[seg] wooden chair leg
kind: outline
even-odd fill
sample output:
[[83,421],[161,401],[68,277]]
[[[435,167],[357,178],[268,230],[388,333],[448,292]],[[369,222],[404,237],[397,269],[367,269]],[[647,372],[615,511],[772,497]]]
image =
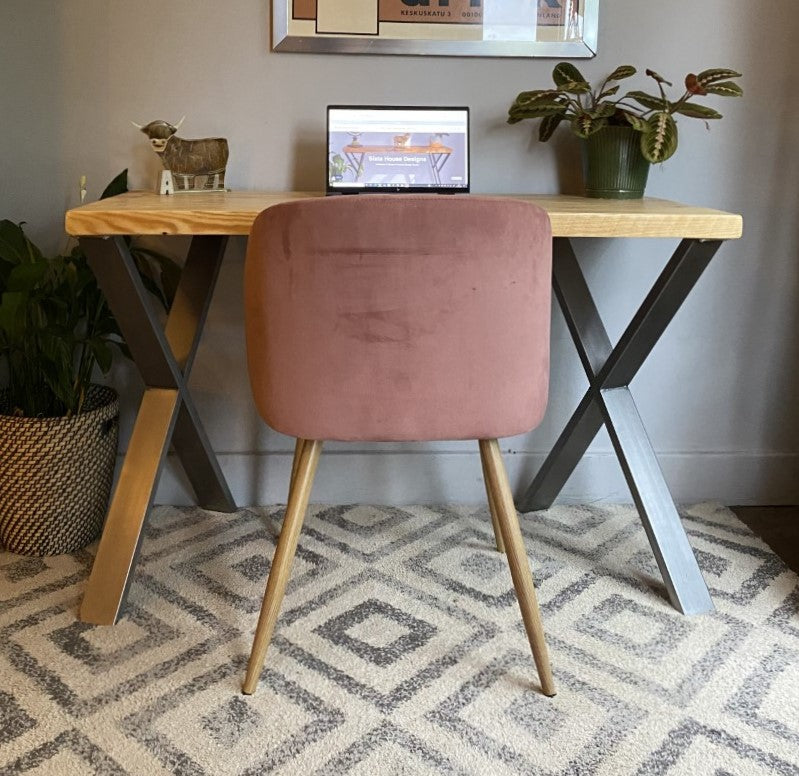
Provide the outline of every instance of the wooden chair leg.
[[553,696],[556,692],[532,576],[507,475],[496,439],[478,441],[485,466],[488,486],[493,496],[501,532],[504,542],[509,565],[523,620],[544,695]]
[[271,567],[243,687],[244,694],[251,694],[255,692],[283,599],[308,503],[322,445],[321,441],[298,440],[295,452],[296,460],[286,512]]
[[497,509],[493,493],[489,485],[489,480],[487,471],[486,456],[481,445],[480,450],[480,454],[484,481],[494,534],[497,551],[501,553],[505,553],[505,547],[497,514]]
[[289,490],[289,499],[293,489],[297,471],[304,447],[307,440],[297,438],[296,440],[291,472]]

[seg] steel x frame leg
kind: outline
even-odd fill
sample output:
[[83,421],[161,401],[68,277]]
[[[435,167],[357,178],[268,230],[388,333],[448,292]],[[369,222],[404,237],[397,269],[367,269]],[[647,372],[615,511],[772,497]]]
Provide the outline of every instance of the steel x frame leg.
[[122,468],[112,499],[100,543],[80,610],[80,620],[97,624],[115,624],[124,606],[145,525],[168,447],[172,444],[202,507],[231,513],[237,509],[186,387],[226,244],[225,236],[193,237],[166,325],[162,326],[152,308],[152,297],[145,289],[124,238],[81,237],[80,241],[146,386]]
[[568,238],[555,238],[553,259],[553,288],[591,385],[540,470],[517,505],[522,512],[549,508],[602,426],[606,426],[646,532],[673,606],[685,614],[699,614],[713,609],[712,601],[629,389],[629,384],[720,246],[720,240],[683,240],[660,275],[615,347],[611,344]]

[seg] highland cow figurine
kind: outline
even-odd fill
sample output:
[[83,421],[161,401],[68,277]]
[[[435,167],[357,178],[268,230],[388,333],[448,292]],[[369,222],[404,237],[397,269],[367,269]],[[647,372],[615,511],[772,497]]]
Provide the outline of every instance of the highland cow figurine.
[[184,116],[176,126],[162,120],[155,120],[144,126],[131,122],[148,137],[154,150],[159,156],[165,169],[170,171],[177,191],[225,191],[224,181],[226,166],[228,159],[228,144],[226,138],[181,139],[175,134],[183,122]]

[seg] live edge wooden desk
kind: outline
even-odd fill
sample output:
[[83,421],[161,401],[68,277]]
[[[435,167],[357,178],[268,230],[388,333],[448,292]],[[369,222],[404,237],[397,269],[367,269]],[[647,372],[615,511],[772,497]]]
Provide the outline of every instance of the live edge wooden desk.
[[[550,215],[554,237],[553,286],[590,384],[588,389],[542,467],[517,504],[522,511],[549,508],[602,425],[606,425],[659,566],[672,604],[687,615],[712,610],[712,602],[629,390],[628,385],[723,241],[741,237],[743,220],[737,215],[655,199],[616,201],[564,196],[517,196],[542,206]],[[162,196],[134,191],[71,210],[66,213],[66,232],[79,238],[145,382],[146,387],[80,611],[82,621],[113,625],[123,608],[141,538],[167,449],[171,441],[201,506],[228,512],[236,508],[186,386],[228,235],[248,235],[254,217],[269,205],[322,194],[295,192],[242,192]],[[569,242],[576,237],[635,238],[681,238],[679,245],[616,345],[612,346]],[[176,296],[165,327],[160,326],[125,243],[125,235],[193,235]]]

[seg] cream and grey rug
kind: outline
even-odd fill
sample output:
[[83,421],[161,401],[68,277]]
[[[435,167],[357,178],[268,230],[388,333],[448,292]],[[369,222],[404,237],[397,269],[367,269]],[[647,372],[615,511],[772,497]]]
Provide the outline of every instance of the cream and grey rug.
[[248,698],[239,691],[281,514],[278,508],[243,510],[231,516],[194,509],[158,508],[149,524],[124,619],[114,628],[86,626],[75,619],[92,554],[29,559],[0,552],[0,774],[209,774],[355,774],[362,776],[449,774],[646,774],[741,775],[799,774],[799,585],[796,576],[726,509],[704,504],[687,511],[683,518],[717,607],[713,614],[685,619],[668,605],[640,523],[631,507],[559,507],[524,517],[523,525],[538,585],[559,694],[553,700],[540,696],[504,557],[495,552],[487,511],[464,508],[315,507],[305,525],[291,583],[258,693]]

